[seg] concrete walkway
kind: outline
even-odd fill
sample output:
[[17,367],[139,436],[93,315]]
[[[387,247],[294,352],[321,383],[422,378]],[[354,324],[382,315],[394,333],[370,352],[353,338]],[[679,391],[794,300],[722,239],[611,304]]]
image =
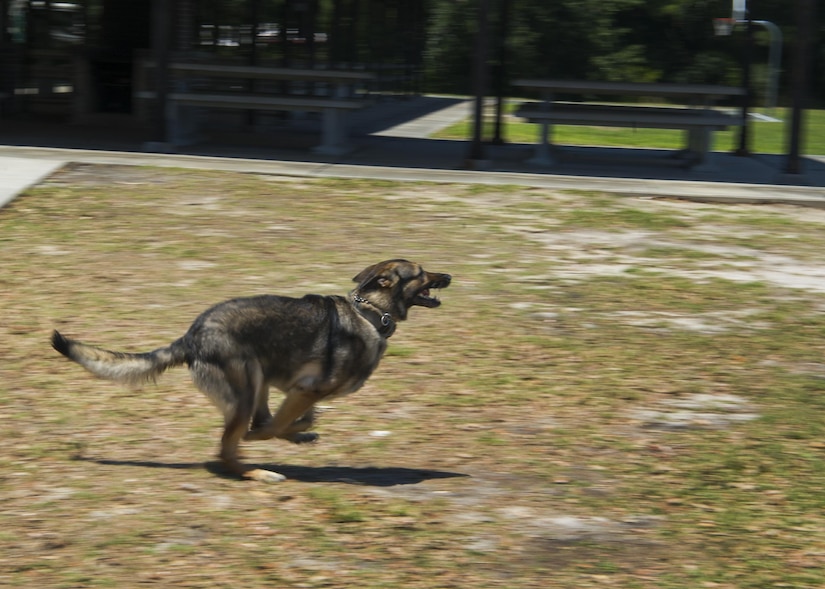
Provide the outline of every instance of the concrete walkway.
[[142,152],[139,141],[122,140],[122,134],[93,136],[89,131],[70,137],[36,137],[0,132],[0,206],[10,202],[17,194],[68,162],[116,165],[133,165],[208,169],[312,177],[354,177],[393,180],[525,185],[558,189],[572,189],[679,198],[715,202],[784,203],[825,208],[825,160],[806,158],[806,175],[792,178],[782,176],[783,157],[763,155],[744,158],[725,153],[713,153],[711,170],[699,172],[676,167],[667,150],[591,148],[566,148],[561,151],[561,163],[552,171],[527,165],[532,146],[524,144],[485,147],[485,169],[466,169],[467,142],[427,139],[430,134],[469,115],[470,102],[448,97],[421,97],[404,102],[393,103],[372,112],[372,119],[353,120],[355,151],[340,157],[319,156],[306,149],[247,145],[203,144],[172,155]]
[[463,120],[471,115],[472,102],[468,100],[462,100],[427,114],[373,133],[374,136],[424,139],[437,132],[455,123]]
[[19,193],[36,184],[50,174],[64,165],[67,160],[59,159],[47,159],[7,156],[2,156],[0,160],[0,209],[8,203]]

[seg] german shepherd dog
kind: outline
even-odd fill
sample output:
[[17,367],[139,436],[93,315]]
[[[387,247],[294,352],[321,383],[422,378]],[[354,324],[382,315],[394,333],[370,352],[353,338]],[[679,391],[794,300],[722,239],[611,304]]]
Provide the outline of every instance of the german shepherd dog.
[[[446,288],[452,280],[449,274],[426,272],[419,264],[395,258],[370,266],[353,278],[357,285],[346,297],[309,294],[300,299],[271,295],[232,299],[213,306],[198,317],[184,336],[166,346],[147,353],[125,353],[108,351],[72,340],[54,331],[51,344],[59,352],[101,378],[134,384],[151,381],[170,367],[187,364],[195,384],[223,412],[225,423],[219,457],[230,471],[243,478],[272,483],[286,478],[279,473],[250,467],[240,461],[238,449],[241,440],[283,439],[296,443],[315,442],[318,434],[307,432],[314,422],[313,406],[319,401],[346,395],[359,389],[378,365],[398,321],[405,320],[411,306],[438,307],[441,301],[430,294],[432,289]],[[278,410],[272,416],[268,402],[270,386],[286,394]]]

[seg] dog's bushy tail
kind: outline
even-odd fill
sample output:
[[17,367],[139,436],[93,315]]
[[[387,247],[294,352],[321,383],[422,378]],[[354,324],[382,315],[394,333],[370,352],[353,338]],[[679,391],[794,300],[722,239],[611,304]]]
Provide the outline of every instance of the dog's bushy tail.
[[177,340],[168,346],[145,353],[126,353],[110,351],[84,344],[66,337],[55,330],[52,335],[52,345],[59,353],[76,362],[97,376],[106,379],[135,385],[153,381],[168,368],[183,364],[186,360],[185,347],[182,340]]

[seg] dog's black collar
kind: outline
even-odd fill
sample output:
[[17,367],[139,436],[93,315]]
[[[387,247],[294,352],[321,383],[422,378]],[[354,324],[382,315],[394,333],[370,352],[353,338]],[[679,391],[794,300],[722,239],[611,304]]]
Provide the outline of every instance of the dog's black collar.
[[369,319],[382,337],[389,338],[394,332],[396,328],[396,322],[389,313],[383,312],[375,307],[370,301],[362,297],[356,293],[353,293],[353,298],[354,302],[363,305],[367,305],[373,308],[380,316],[378,319],[378,325],[373,321]]

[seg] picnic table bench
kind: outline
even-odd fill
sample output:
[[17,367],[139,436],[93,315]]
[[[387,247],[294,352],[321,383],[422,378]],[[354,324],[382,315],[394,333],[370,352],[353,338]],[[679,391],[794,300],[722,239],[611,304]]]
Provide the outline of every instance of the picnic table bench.
[[[529,161],[535,164],[549,166],[555,163],[552,153],[551,130],[553,124],[642,128],[664,128],[684,130],[686,134],[686,146],[675,154],[688,166],[704,165],[711,146],[712,132],[743,124],[740,116],[710,107],[715,99],[727,97],[740,97],[745,94],[743,88],[708,85],[635,83],[557,80],[516,80],[513,85],[541,91],[543,101],[537,102],[524,102],[515,112],[516,116],[540,125],[539,138],[534,155]],[[556,101],[555,94],[599,95],[617,96],[638,95],[656,97],[681,98],[686,106],[649,106],[632,104]]]
[[[226,64],[174,62],[167,65],[174,78],[174,89],[166,95],[169,105],[169,133],[172,144],[181,145],[192,141],[193,133],[200,125],[186,109],[194,107],[248,110],[320,112],[322,116],[321,142],[314,150],[318,153],[336,155],[349,151],[345,114],[368,105],[363,95],[358,94],[357,87],[375,77],[369,72],[345,70],[302,69]],[[285,93],[273,91],[273,82],[302,83],[303,93]],[[240,81],[259,80],[263,82],[260,88],[238,88]],[[318,84],[325,90],[322,94],[305,90],[312,84]],[[140,91],[138,98],[155,98],[156,92]],[[213,80],[224,81],[223,86]],[[146,66],[154,67],[150,61]]]

